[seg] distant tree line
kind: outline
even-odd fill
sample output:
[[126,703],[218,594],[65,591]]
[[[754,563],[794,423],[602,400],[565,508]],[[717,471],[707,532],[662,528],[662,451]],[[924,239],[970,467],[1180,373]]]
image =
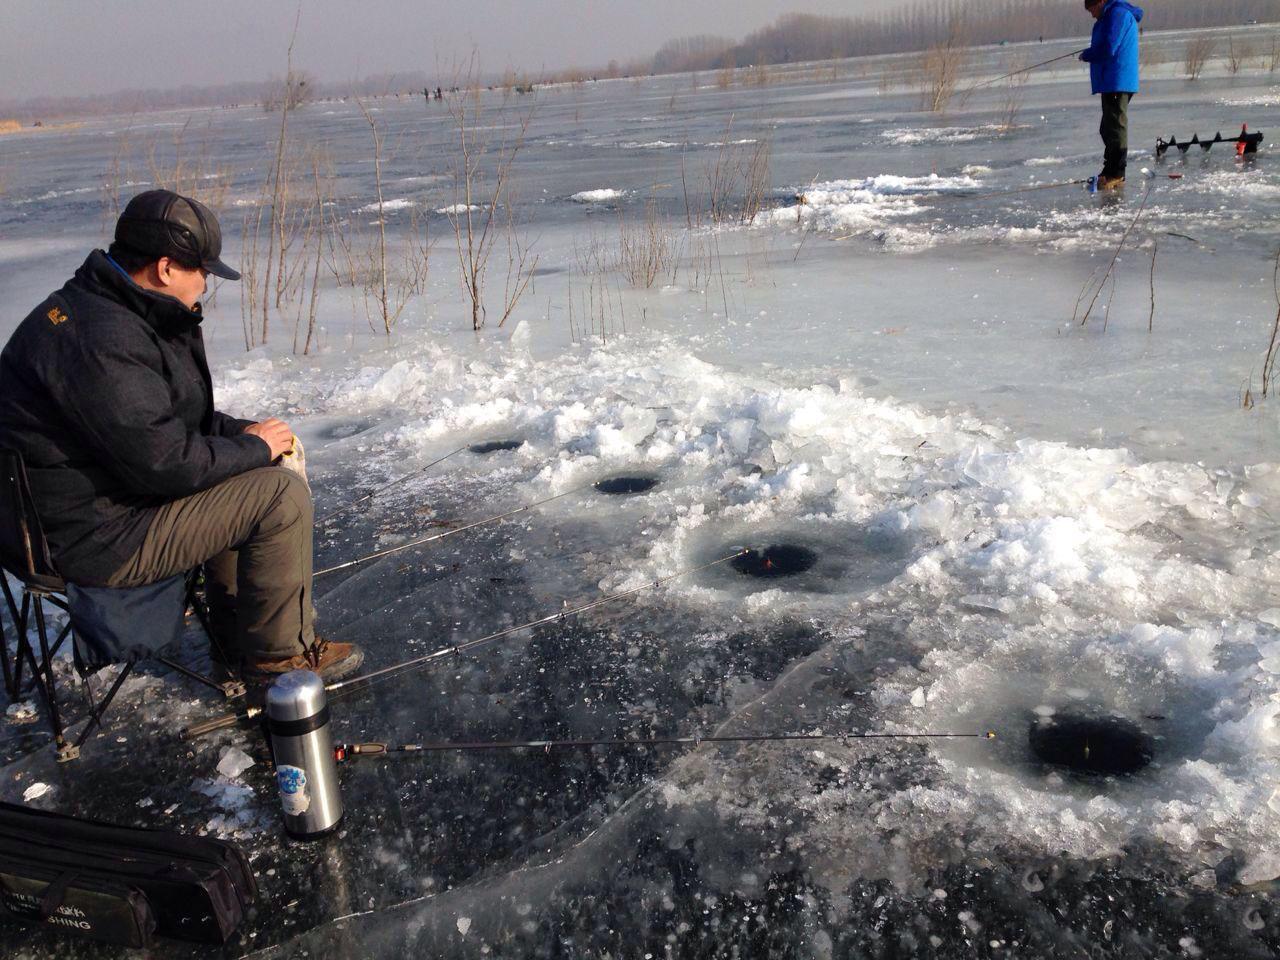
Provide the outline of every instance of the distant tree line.
[[[924,50],[951,39],[976,44],[1072,37],[1089,34],[1092,22],[1079,0],[923,0],[877,16],[848,17],[789,14],[736,42],[720,37],[702,35],[669,41],[654,54],[652,69],[654,73],[680,72],[762,64],[831,59]],[[1147,4],[1143,28],[1153,30],[1222,26],[1276,19],[1277,0],[1161,0]]]
[[[1080,0],[918,0],[877,16],[847,17],[789,14],[738,41],[716,35],[696,35],[667,41],[652,57],[590,70],[576,67],[540,72],[541,82],[570,81],[831,59],[927,50],[944,42],[978,44],[1085,36],[1092,24]],[[127,91],[71,97],[47,97],[0,102],[0,118],[13,118],[28,123],[47,117],[139,112],[195,107],[260,104],[275,108],[285,96],[294,107],[306,100],[405,93],[439,85],[450,86],[448,78],[412,71],[339,84],[310,81],[290,84],[286,93],[282,79],[199,87]],[[1277,0],[1153,0],[1145,6],[1144,30],[1156,30],[1224,26],[1276,19]],[[499,74],[479,81],[507,85]]]

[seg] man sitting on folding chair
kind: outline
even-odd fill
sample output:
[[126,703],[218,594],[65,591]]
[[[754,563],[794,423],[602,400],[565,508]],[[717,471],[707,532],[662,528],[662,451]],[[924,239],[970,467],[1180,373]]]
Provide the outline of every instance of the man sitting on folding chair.
[[[211,654],[250,683],[264,683],[289,670],[306,667],[331,680],[353,673],[364,657],[359,647],[315,638],[311,597],[313,515],[309,489],[300,474],[273,464],[293,447],[292,431],[278,418],[257,422],[232,418],[215,410],[200,324],[208,274],[236,281],[240,275],[219,259],[222,242],[218,220],[205,205],[167,190],[151,190],[135,196],[121,213],[109,251],[94,251],[65,286],[48,297],[21,323],[0,355],[0,446],[20,453],[57,572],[71,585],[125,590],[153,585],[204,564],[215,646]],[[137,617],[136,631],[148,631],[146,614]]]

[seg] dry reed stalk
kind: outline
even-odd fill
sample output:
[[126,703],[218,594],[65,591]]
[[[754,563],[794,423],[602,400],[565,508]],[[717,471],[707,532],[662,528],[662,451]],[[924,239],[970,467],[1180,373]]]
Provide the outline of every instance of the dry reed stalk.
[[[1152,190],[1153,181],[1148,181],[1142,201],[1133,219],[1125,231],[1118,245],[1099,282],[1087,309],[1080,323],[1081,327],[1086,325],[1099,298],[1109,280],[1112,285],[1112,293],[1110,297],[1114,298],[1115,286],[1115,279],[1114,272],[1122,251],[1130,236],[1140,220],[1144,212]],[[1109,319],[1109,315],[1104,321],[1104,333]],[[1084,299],[1083,294],[1077,304]]]
[[957,89],[961,73],[969,55],[967,47],[960,41],[954,26],[951,35],[944,41],[925,52],[920,61],[921,90],[923,106],[929,111],[937,113],[945,112]]
[[770,190],[770,175],[772,148],[772,135],[766,135],[757,139],[747,159],[743,173],[745,184],[743,207],[741,217],[742,223],[751,223],[768,205]]
[[[500,231],[505,229],[508,255],[508,267],[499,326],[505,323],[528,286],[538,258],[530,258],[530,248],[517,234],[512,178],[515,161],[525,142],[532,117],[532,108],[517,119],[515,138],[509,139],[505,132],[505,100],[496,124],[488,124],[478,86],[471,94],[450,101],[449,107],[459,150],[453,162],[454,202],[449,214],[459,261],[460,277],[471,311],[472,328],[479,331],[487,320],[485,284],[489,261]],[[483,204],[478,203],[478,188],[482,177],[492,184],[490,195]],[[504,131],[496,143],[485,132],[495,127]],[[473,59],[468,75],[475,76],[476,66]]]
[[674,272],[673,264],[678,263],[678,251],[676,243],[669,230],[659,221],[656,201],[651,199],[645,205],[644,220],[636,227],[630,227],[621,213],[619,217],[618,266],[621,273],[632,287],[651,289],[659,277]]
[[1273,289],[1277,302],[1278,307],[1263,365],[1262,376],[1262,398],[1267,398],[1274,383],[1275,367],[1280,349],[1280,252],[1277,252],[1276,266],[1273,272]]
[[1228,50],[1226,58],[1229,73],[1234,76],[1238,74],[1248,60],[1256,55],[1251,43],[1241,42],[1238,46],[1233,38],[1228,37]]
[[[268,234],[268,248],[266,258],[266,272],[263,283],[264,291],[261,306],[261,341],[266,344],[269,334],[269,306],[265,292],[271,287],[272,271],[276,252],[275,248],[278,234],[283,240],[284,228],[284,206],[287,193],[283,179],[290,106],[288,93],[282,99],[280,125],[271,180],[271,217]],[[301,3],[299,3],[286,56],[286,86],[292,81],[292,58],[301,12]],[[276,307],[279,308],[281,288],[277,284],[277,296]],[[268,182],[264,180],[264,191]]]
[[373,117],[361,99],[357,97],[356,102],[370,128],[373,148],[377,213],[378,240],[376,258],[375,294],[384,333],[389,337],[407,303],[406,299],[398,296],[393,304],[389,294],[390,281],[387,258],[388,251],[384,197],[382,181],[383,139]]
[[316,243],[316,256],[312,269],[312,280],[308,316],[307,331],[302,355],[308,355],[315,337],[320,273],[324,246],[325,220],[323,192],[321,188],[320,159],[316,155],[313,165],[313,171],[315,190],[315,210],[319,220],[320,234]]
[[1215,49],[1216,43],[1213,38],[1201,35],[1188,40],[1184,49],[1184,67],[1187,80],[1197,80]]
[[[1000,133],[1005,134],[1015,128],[1025,99],[1026,87],[1030,77],[1029,72],[1019,72],[1007,79],[1004,89],[998,116],[997,123]],[[1025,57],[1015,62],[1015,68],[1027,66]]]
[[1153,248],[1150,275],[1150,308],[1148,330],[1149,333],[1153,332],[1154,317],[1156,309],[1155,288],[1155,283],[1154,281],[1158,256],[1158,237],[1153,243]]

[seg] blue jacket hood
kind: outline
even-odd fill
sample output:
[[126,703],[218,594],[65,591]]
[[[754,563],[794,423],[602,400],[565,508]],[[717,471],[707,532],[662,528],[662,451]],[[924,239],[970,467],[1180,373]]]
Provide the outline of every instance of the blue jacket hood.
[[1144,9],[1124,0],[1112,0],[1112,3],[1108,5],[1123,8],[1129,11],[1134,17],[1137,22],[1141,23],[1144,17]]

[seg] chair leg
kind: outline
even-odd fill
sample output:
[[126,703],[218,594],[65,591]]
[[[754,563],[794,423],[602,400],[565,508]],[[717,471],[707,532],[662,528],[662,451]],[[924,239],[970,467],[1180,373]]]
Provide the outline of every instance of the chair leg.
[[219,692],[229,700],[233,700],[244,695],[244,685],[238,681],[229,681],[224,684],[205,676],[204,673],[199,673],[170,657],[156,657],[156,661],[188,678]]
[[20,610],[16,610],[16,605],[10,603],[10,609],[15,621],[16,645],[14,657],[14,694],[16,698],[21,695],[22,683],[23,655],[32,661],[34,675],[34,659],[28,634],[29,627],[31,600],[30,594],[24,590]]
[[56,657],[58,652],[70,634],[73,628],[69,620],[66,625],[61,630],[51,649],[51,655]]
[[[55,737],[55,746],[59,761],[75,759],[78,755],[78,745],[69,747],[65,738],[57,703],[56,684],[49,644],[42,599],[38,594],[33,599],[33,606],[43,661],[44,682],[38,685],[44,689],[46,705],[49,711],[51,723]],[[39,676],[39,668],[32,657],[32,667],[34,675]]]
[[[209,610],[198,589],[203,581],[203,571],[189,579],[186,600],[187,608],[193,612],[205,633],[210,645],[211,661],[215,652],[226,662],[226,654],[213,628]],[[235,699],[245,696],[247,688],[243,681],[232,679],[220,683],[200,674],[169,658],[158,658],[161,663],[190,678],[221,692],[228,699]]]
[[[134,663],[126,663],[116,678],[108,692],[98,707],[92,708],[89,719],[72,748],[77,756],[81,747],[95,728],[100,726],[102,718],[105,714],[125,680],[133,670]],[[90,701],[92,705],[92,696],[90,692]],[[66,759],[74,759],[73,756]],[[86,686],[88,681],[86,677]]]
[[[14,662],[11,666],[7,635],[3,625],[4,617],[0,614],[0,667],[3,671],[3,680],[8,699],[12,703],[17,701],[17,689],[14,674],[19,654],[15,639]],[[8,611],[16,630],[16,618],[10,590],[5,574],[0,570],[0,577],[8,603]]]

